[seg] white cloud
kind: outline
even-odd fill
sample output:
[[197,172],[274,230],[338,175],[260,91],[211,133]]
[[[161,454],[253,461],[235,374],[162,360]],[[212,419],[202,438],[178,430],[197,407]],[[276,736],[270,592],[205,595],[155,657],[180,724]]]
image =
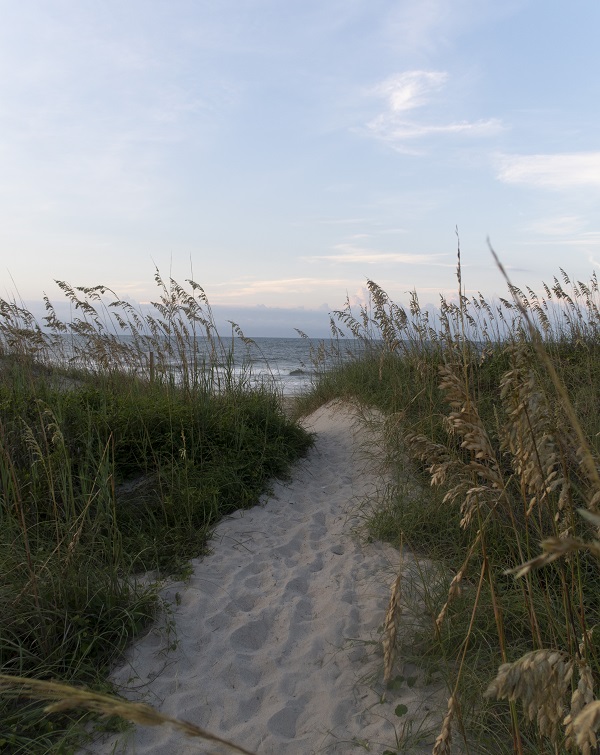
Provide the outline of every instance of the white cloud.
[[375,137],[391,144],[395,149],[410,154],[421,154],[412,147],[406,146],[406,142],[431,137],[453,135],[476,137],[485,137],[498,133],[504,127],[497,118],[482,119],[472,122],[466,120],[457,122],[439,123],[424,122],[416,119],[407,119],[406,113],[425,106],[433,99],[433,95],[443,88],[449,78],[447,72],[414,70],[397,74],[388,78],[375,87],[371,91],[386,100],[387,108],[366,124],[367,131]]
[[498,169],[497,178],[505,183],[527,185],[541,188],[556,189],[568,189],[580,187],[600,187],[600,152],[591,152],[528,155],[499,155],[498,160]]
[[348,296],[348,301],[352,307],[368,307],[370,300],[370,292],[366,287],[362,286],[356,290],[354,294]]
[[526,246],[534,246],[538,245],[549,246],[554,245],[563,247],[574,246],[582,246],[586,247],[595,246],[600,246],[600,231],[590,231],[588,232],[580,233],[575,236],[569,236],[565,235],[559,238],[553,239],[544,238],[546,239],[521,241],[517,243]]
[[332,279],[305,277],[291,278],[264,280],[257,280],[237,281],[210,285],[211,289],[222,287],[227,288],[225,292],[218,293],[213,297],[215,300],[232,299],[239,297],[258,294],[303,294],[312,293],[315,288],[338,288],[342,290],[353,282],[343,279]]
[[347,218],[317,218],[314,222],[324,225],[346,225],[367,224],[370,222],[368,218],[354,217],[349,217]]
[[388,102],[389,110],[395,113],[408,111],[426,104],[429,100],[430,93],[440,89],[448,77],[447,72],[414,70],[396,74],[383,81],[373,89],[374,93],[385,98]]
[[430,125],[398,120],[391,118],[387,114],[383,114],[367,125],[377,136],[391,142],[398,142],[406,140],[438,135],[465,135],[477,137],[484,136],[489,136],[500,132],[503,128],[501,122],[497,119],[480,120],[475,122],[462,122],[439,125]]
[[451,266],[438,260],[447,255],[441,254],[389,253],[361,247],[346,243],[342,243],[334,246],[336,253],[328,255],[305,257],[309,261],[325,261],[341,263],[359,263],[363,264],[396,263],[414,265],[428,265]]
[[585,220],[578,216],[567,215],[563,216],[555,216],[538,219],[529,225],[526,230],[539,234],[549,236],[565,236],[579,232],[585,224]]

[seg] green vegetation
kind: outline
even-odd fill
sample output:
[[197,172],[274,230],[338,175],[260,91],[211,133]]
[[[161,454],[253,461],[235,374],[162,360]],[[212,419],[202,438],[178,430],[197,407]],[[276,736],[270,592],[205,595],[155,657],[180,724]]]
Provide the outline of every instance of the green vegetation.
[[[202,288],[191,281],[189,292],[172,280],[166,285],[157,273],[160,298],[145,314],[118,298],[102,287],[77,289],[61,284],[77,317],[63,323],[49,300],[44,328],[16,302],[0,300],[0,674],[43,680],[58,680],[107,692],[106,673],[134,636],[154,617],[158,602],[156,585],[135,577],[147,571],[184,574],[191,558],[203,552],[213,524],[226,513],[256,504],[272,479],[285,476],[291,463],[308,450],[312,438],[284,415],[274,385],[256,385],[249,366],[220,341]],[[71,752],[82,735],[83,714],[66,711],[45,716],[39,702],[26,702],[14,692],[0,697],[0,750],[13,753]],[[243,350],[248,342],[234,326],[236,348]]]
[[[418,601],[403,607],[417,633],[399,652],[404,661],[412,657],[448,686],[448,712],[433,753],[447,753],[453,736],[459,749],[479,753],[522,753],[595,752],[595,731],[600,725],[600,702],[596,702],[600,677],[600,544],[597,533],[600,522],[600,290],[595,276],[589,284],[571,281],[565,273],[544,289],[545,297],[509,285],[510,297],[490,304],[481,295],[468,299],[462,290],[459,254],[457,303],[442,300],[436,317],[421,306],[414,293],[408,311],[392,302],[381,288],[370,281],[371,306],[355,313],[349,305],[335,314],[334,329],[338,366],[320,376],[310,394],[302,397],[299,410],[308,410],[330,398],[347,397],[382,411],[393,484],[385,497],[373,503],[369,521],[371,536],[406,545],[422,557],[423,585]],[[364,343],[361,357],[344,359],[342,330]]]
[[[600,551],[600,287],[595,276],[590,283],[574,282],[562,271],[541,297],[508,284],[510,297],[493,303],[463,293],[459,257],[457,301],[441,300],[436,313],[421,307],[415,292],[407,310],[393,303],[382,289],[370,281],[371,305],[355,313],[348,304],[332,321],[332,346],[315,351],[316,364],[326,364],[311,392],[297,401],[298,414],[334,398],[350,398],[382,412],[392,486],[371,506],[369,535],[407,546],[419,555],[423,578],[417,592],[397,579],[385,624],[388,635],[407,638],[399,656],[414,661],[448,686],[448,709],[433,753],[449,753],[452,737],[460,750],[476,753],[594,753],[600,720],[599,567]],[[219,340],[203,290],[191,282],[191,292],[156,275],[161,298],[146,315],[118,299],[106,304],[107,289],[62,287],[78,317],[63,324],[49,301],[44,329],[15,302],[0,302],[0,465],[1,567],[0,687],[14,691],[0,702],[0,747],[15,753],[70,752],[81,733],[70,704],[122,713],[137,721],[154,713],[75,689],[51,716],[44,716],[39,702],[24,702],[18,693],[56,698],[67,693],[47,681],[53,679],[106,691],[106,672],[132,637],[151,620],[157,605],[156,588],[134,577],[147,570],[184,571],[191,556],[201,553],[213,523],[227,511],[254,504],[274,476],[284,476],[290,463],[309,448],[310,438],[283,414],[272,386],[254,384],[250,370]],[[361,349],[343,347],[346,333],[361,342]],[[234,327],[241,350],[248,341]],[[410,631],[396,631],[405,616]],[[392,673],[388,642],[386,668]]]

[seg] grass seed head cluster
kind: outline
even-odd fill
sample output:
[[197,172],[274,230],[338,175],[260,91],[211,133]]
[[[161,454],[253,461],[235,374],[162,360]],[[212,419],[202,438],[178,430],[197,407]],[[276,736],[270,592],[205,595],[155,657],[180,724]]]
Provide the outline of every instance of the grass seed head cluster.
[[[371,532],[433,558],[445,566],[446,590],[436,580],[422,600],[428,611],[415,628],[415,655],[448,685],[448,708],[432,752],[530,753],[595,752],[600,724],[599,574],[600,292],[596,276],[589,282],[572,281],[564,271],[539,293],[507,283],[510,296],[492,302],[464,293],[459,251],[458,298],[426,309],[414,291],[406,308],[394,303],[376,283],[369,281],[370,303],[356,311],[348,303],[331,317],[332,339],[312,352],[320,374],[311,392],[297,403],[304,412],[330,398],[351,397],[386,413],[389,456],[396,465],[396,483],[372,515]],[[172,553],[187,557],[202,546],[208,526],[223,512],[254,502],[269,480],[309,446],[310,439],[282,415],[273,389],[253,384],[250,366],[240,369],[235,350],[248,344],[235,325],[236,347],[223,346],[202,288],[191,281],[187,289],[156,274],[159,296],[152,309],[141,312],[103,287],[77,288],[61,283],[73,316],[63,322],[48,299],[44,326],[15,301],[0,301],[0,464],[3,576],[0,663],[4,674],[92,683],[152,614],[156,594],[137,585],[130,575],[145,567],[175,568]],[[8,697],[2,715],[1,743],[16,752],[45,751],[70,721],[44,718],[39,704],[18,704]],[[393,587],[384,628],[385,679],[392,678],[405,610],[401,568]]]
[[[455,302],[442,298],[436,311],[421,306],[414,292],[406,309],[394,303],[376,283],[370,281],[371,302],[355,312],[348,302],[337,314],[334,347],[339,357],[337,368],[323,374],[305,404],[340,395],[378,406],[388,417],[390,455],[397,464],[397,491],[375,506],[371,521],[372,534],[404,544],[447,565],[446,594],[432,594],[416,643],[420,663],[427,663],[449,687],[448,711],[433,752],[450,752],[451,741],[479,752],[594,752],[600,717],[597,701],[600,657],[594,629],[600,621],[600,542],[598,538],[600,401],[600,290],[595,274],[589,283],[571,281],[563,270],[551,285],[543,284],[543,295],[508,284],[509,296],[494,302],[464,295],[459,257],[459,295]],[[361,356],[348,361],[340,329],[362,342]],[[389,678],[394,657],[388,620],[384,634],[385,672]],[[407,452],[414,478],[421,481],[421,495],[405,484]],[[392,598],[387,616],[398,616]]]
[[[59,319],[56,308],[46,299],[46,319],[42,325],[16,301],[0,300],[0,672],[6,676],[90,685],[98,692],[107,691],[106,674],[127,645],[153,618],[158,605],[157,586],[137,578],[143,572],[184,574],[191,558],[203,552],[213,524],[226,513],[255,504],[274,478],[285,476],[290,463],[308,450],[312,438],[284,415],[274,383],[257,383],[245,355],[248,339],[233,325],[234,338],[225,342],[217,333],[210,307],[201,287],[191,280],[185,288],[172,280],[166,282],[156,272],[157,302],[141,311],[103,287],[76,288],[60,283],[72,312],[68,321]],[[68,705],[47,716],[38,701],[3,694],[0,698],[0,750],[22,755],[70,750],[80,731],[75,725],[81,716]]]

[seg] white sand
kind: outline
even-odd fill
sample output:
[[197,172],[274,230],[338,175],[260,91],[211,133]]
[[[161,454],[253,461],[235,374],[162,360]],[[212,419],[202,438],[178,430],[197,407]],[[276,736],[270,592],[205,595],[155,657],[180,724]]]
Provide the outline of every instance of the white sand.
[[[162,592],[172,605],[175,637],[158,626],[138,641],[112,677],[129,699],[146,701],[168,714],[188,720],[259,754],[362,753],[382,753],[386,750],[420,753],[430,752],[435,734],[422,736],[427,711],[434,706],[434,688],[424,686],[417,670],[398,660],[398,674],[417,678],[417,683],[386,691],[383,703],[382,656],[379,640],[392,581],[399,562],[399,552],[383,543],[362,544],[354,535],[356,503],[382,483],[359,453],[365,430],[356,423],[348,407],[329,404],[306,419],[305,426],[317,433],[316,446],[295,468],[292,483],[277,483],[273,494],[261,506],[235,514],[217,526],[210,556],[194,561],[191,580],[170,585]],[[87,752],[171,755],[226,751],[163,728],[139,728],[95,745]],[[413,735],[421,728],[421,736],[408,737],[402,749],[396,742],[412,727]],[[394,714],[398,704],[409,708],[404,716]],[[167,646],[176,639],[176,647],[167,651]]]

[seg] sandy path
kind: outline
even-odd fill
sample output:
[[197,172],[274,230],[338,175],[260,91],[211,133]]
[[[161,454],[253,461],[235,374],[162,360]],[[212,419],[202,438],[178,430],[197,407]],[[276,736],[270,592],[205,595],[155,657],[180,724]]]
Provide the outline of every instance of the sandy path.
[[[367,741],[371,753],[395,752],[401,732],[418,709],[412,731],[417,729],[424,709],[430,708],[432,689],[415,684],[388,691],[382,703],[382,661],[379,639],[392,580],[400,558],[397,551],[383,543],[362,544],[352,534],[355,503],[381,483],[360,457],[359,441],[366,431],[358,427],[348,408],[329,404],[306,419],[305,425],[317,434],[316,445],[295,470],[292,483],[275,485],[274,494],[261,506],[234,515],[217,526],[210,555],[193,563],[194,571],[190,581],[170,585],[163,593],[172,604],[177,644],[167,653],[165,648],[173,639],[156,627],[130,650],[127,664],[116,671],[113,677],[130,699],[143,699],[164,712],[190,721],[262,755],[364,752]],[[88,752],[171,755],[221,751],[162,728],[139,728],[95,746]],[[431,735],[421,742],[403,745],[406,752],[431,752]],[[398,674],[416,677],[415,670],[398,664]],[[409,709],[401,719],[394,713],[399,703]]]

